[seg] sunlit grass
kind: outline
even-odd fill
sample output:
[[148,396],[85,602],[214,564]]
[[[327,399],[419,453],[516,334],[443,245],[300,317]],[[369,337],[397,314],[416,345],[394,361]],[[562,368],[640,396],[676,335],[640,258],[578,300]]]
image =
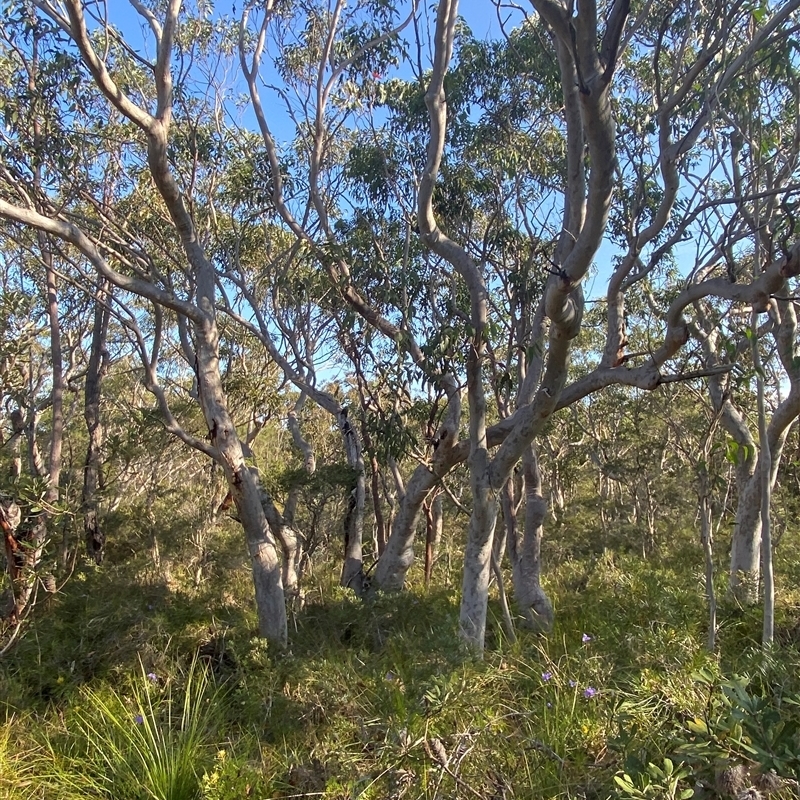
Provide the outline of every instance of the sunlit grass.
[[4,800],[21,800],[32,797],[32,787],[37,783],[35,764],[40,754],[39,749],[26,737],[27,729],[27,721],[21,715],[7,714],[0,723],[0,797]]
[[[0,668],[0,679],[13,699],[15,725],[0,729],[0,786],[10,800],[74,800],[79,797],[127,800],[229,800],[306,797],[376,800],[442,800],[449,797],[565,798],[621,796],[623,775],[652,792],[683,792],[697,781],[710,787],[716,767],[689,758],[705,745],[687,725],[722,696],[722,682],[734,674],[748,674],[749,690],[770,714],[777,709],[791,730],[798,716],[790,705],[800,692],[797,650],[784,646],[764,655],[757,645],[758,613],[722,608],[719,655],[704,652],[705,609],[689,547],[669,563],[607,553],[553,564],[545,579],[556,609],[555,629],[548,638],[523,632],[512,645],[503,635],[493,600],[484,661],[466,659],[455,633],[458,614],[456,579],[425,591],[413,573],[408,591],[361,603],[336,585],[335,570],[315,572],[305,607],[292,615],[291,651],[278,655],[253,636],[254,621],[247,573],[230,575],[224,585],[208,583],[201,592],[163,589],[130,576],[118,606],[99,572],[91,571],[60,602]],[[753,772],[758,765],[743,743],[731,741],[725,759],[742,759]],[[108,608],[87,622],[75,608]],[[796,768],[785,748],[773,755],[789,770]],[[16,752],[26,753],[24,771]]]
[[215,716],[219,713],[221,694],[205,667],[194,661],[185,671],[170,676],[148,673],[142,668],[132,681],[128,692],[110,686],[83,689],[66,715],[63,727],[51,727],[45,738],[51,768],[42,775],[42,786],[65,799],[93,796],[130,800],[146,797],[152,800],[198,800],[204,767],[211,763]]

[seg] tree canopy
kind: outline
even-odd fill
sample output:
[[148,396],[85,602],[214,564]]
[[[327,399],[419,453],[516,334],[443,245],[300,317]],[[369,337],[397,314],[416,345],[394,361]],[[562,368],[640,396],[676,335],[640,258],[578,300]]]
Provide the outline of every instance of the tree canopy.
[[[4,512],[11,629],[29,613],[43,569],[64,570],[78,551],[72,520],[82,517],[87,553],[100,564],[106,543],[103,520],[124,490],[148,458],[174,459],[175,439],[187,449],[169,481],[192,493],[192,468],[216,475],[204,527],[230,512],[241,526],[250,560],[261,636],[287,645],[286,603],[299,596],[311,557],[331,538],[325,511],[341,504],[342,584],[361,597],[404,587],[421,518],[426,521],[426,578],[439,542],[443,499],[468,511],[459,630],[468,649],[483,652],[490,582],[507,558],[519,624],[543,631],[553,626],[553,606],[542,584],[540,550],[547,513],[565,514],[572,486],[596,480],[598,526],[624,494],[646,555],[655,549],[658,508],[665,492],[682,492],[704,514],[736,502],[729,590],[743,604],[767,598],[765,641],[772,637],[771,499],[789,432],[800,411],[795,285],[800,268],[797,2],[533,2],[530,11],[498,4],[491,36],[476,36],[451,0],[426,8],[383,1],[233,4],[6,0],[0,40],[0,267],[3,493],[25,519]],[[259,444],[271,435],[295,450],[285,472],[274,471]],[[152,459],[152,492],[164,480]],[[710,521],[701,534],[710,556]]]

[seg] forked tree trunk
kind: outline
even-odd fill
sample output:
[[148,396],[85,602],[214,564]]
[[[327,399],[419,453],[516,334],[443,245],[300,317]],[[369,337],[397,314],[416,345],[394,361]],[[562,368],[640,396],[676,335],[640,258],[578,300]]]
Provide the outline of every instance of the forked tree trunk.
[[199,398],[212,443],[216,450],[227,480],[232,500],[243,528],[251,561],[259,634],[282,648],[287,645],[287,620],[281,569],[281,563],[262,502],[262,494],[258,477],[246,462],[243,446],[227,408],[219,369],[216,326],[212,319],[205,324],[194,324]]
[[420,464],[409,479],[399,503],[399,508],[393,520],[390,537],[374,572],[373,586],[386,591],[395,591],[403,588],[406,576],[414,560],[413,546],[419,514],[425,499],[459,460],[456,446],[461,414],[461,399],[459,389],[453,389],[449,396],[445,421],[438,432],[431,465]]
[[255,468],[251,468],[252,475],[257,484],[261,507],[266,519],[269,530],[280,548],[282,556],[281,563],[281,582],[286,600],[292,600],[300,596],[300,576],[302,571],[301,566],[304,562],[303,558],[306,540],[295,527],[293,509],[289,509],[290,516],[282,515],[278,510],[269,494],[261,482],[258,472]]
[[392,531],[384,551],[378,562],[373,579],[374,587],[388,591],[398,591],[403,588],[406,576],[414,560],[413,546],[419,514],[425,500],[436,484],[437,476],[425,465],[419,465],[406,485],[406,492],[399,504],[399,508],[392,525]]

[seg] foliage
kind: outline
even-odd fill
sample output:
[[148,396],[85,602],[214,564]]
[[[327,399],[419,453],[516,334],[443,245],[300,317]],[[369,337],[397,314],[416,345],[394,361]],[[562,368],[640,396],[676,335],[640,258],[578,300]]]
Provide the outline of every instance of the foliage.
[[[0,487],[21,502],[27,523],[48,515],[47,547],[30,586],[50,567],[58,574],[0,664],[0,788],[11,796],[233,800],[242,797],[612,797],[709,797],[718,765],[797,779],[800,729],[796,614],[799,556],[791,535],[779,538],[780,649],[755,655],[756,613],[720,603],[718,655],[707,655],[696,510],[701,496],[712,510],[716,549],[707,556],[722,595],[727,544],[745,472],[759,457],[753,442],[715,428],[726,403],[752,413],[754,371],[742,349],[758,327],[742,319],[760,259],[788,267],[797,210],[797,15],[759,35],[786,4],[645,4],[623,20],[619,60],[607,25],[600,54],[583,3],[558,26],[521,12],[496,40],[477,36],[459,19],[444,87],[448,112],[432,201],[437,229],[463,250],[460,262],[424,247],[418,203],[429,151],[429,55],[440,50],[427,7],[393,35],[404,9],[389,0],[327,4],[314,0],[223,7],[186,3],[172,24],[162,25],[164,3],[134,4],[144,28],[83,3],[96,60],[81,56],[58,3],[6,1],[0,35],[0,196],[6,213],[0,231]],[[466,487],[468,467],[444,462],[485,404],[473,393],[454,429],[442,432],[473,354],[488,413],[473,430],[473,452],[483,451],[481,430],[528,408],[536,412],[506,442],[533,436],[555,519],[545,521],[544,584],[558,611],[553,635],[508,641],[493,588],[485,663],[466,659],[454,634],[465,527],[458,515],[479,502]],[[429,591],[412,570],[407,593],[357,601],[337,585],[343,516],[356,521],[355,495],[372,478],[363,530],[375,529],[375,551],[413,488],[412,472],[442,487],[446,526]],[[114,277],[103,390],[98,502],[108,541],[106,564],[84,564],[79,534],[88,432],[81,413],[100,264]],[[290,604],[290,649],[279,656],[255,640],[249,560],[264,543],[269,495],[271,528],[292,527],[303,582]],[[771,307],[761,344],[775,407],[798,394],[794,285],[756,297]],[[47,305],[57,295],[66,390],[63,471],[49,486],[45,459],[56,428]],[[781,535],[797,516],[797,447],[792,433],[776,493]],[[231,506],[244,460],[269,491],[252,497],[248,552]],[[601,282],[613,274],[606,301],[581,296],[585,268],[565,274],[595,256]],[[351,444],[362,436],[364,463],[342,464],[340,423],[349,413]],[[592,116],[608,80],[613,125],[602,148],[591,144],[606,114]],[[214,406],[229,415],[234,455],[222,453]],[[304,467],[289,443],[288,415],[302,428]],[[568,374],[548,357],[572,342]],[[257,131],[257,87],[272,96]],[[152,38],[176,36],[151,65]],[[598,11],[607,21],[628,6],[609,2]],[[540,368],[548,382],[517,392]],[[247,88],[245,61],[263,56]],[[102,60],[116,89],[99,88]],[[8,539],[21,563],[31,546]],[[606,62],[589,87],[582,72]],[[571,405],[553,414],[562,387]],[[58,238],[54,223],[78,226]]]
[[621,792],[621,797],[642,800],[646,798],[658,798],[662,800],[687,800],[694,795],[694,789],[690,787],[679,788],[681,783],[691,775],[691,770],[687,767],[680,764],[677,768],[669,758],[665,758],[661,767],[649,762],[645,771],[634,778],[625,773],[615,776],[615,781]]
[[781,681],[781,674],[779,669],[777,675],[768,673],[754,678],[744,675],[736,675],[724,680],[707,671],[700,671],[693,677],[707,693],[706,704],[702,714],[687,721],[677,750],[694,764],[725,763],[740,761],[755,763],[763,773],[773,771],[780,775],[800,776],[800,759],[797,754],[800,743],[800,694],[797,687],[771,683],[776,677]]

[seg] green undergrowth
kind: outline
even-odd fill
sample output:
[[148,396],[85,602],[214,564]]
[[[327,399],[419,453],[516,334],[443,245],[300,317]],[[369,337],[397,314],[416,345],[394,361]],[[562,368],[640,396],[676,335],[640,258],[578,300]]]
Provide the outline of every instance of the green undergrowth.
[[466,659],[455,634],[458,608],[455,588],[419,588],[361,603],[337,587],[322,568],[309,578],[305,605],[290,614],[290,651],[277,654],[255,637],[247,571],[230,570],[195,589],[121,567],[83,567],[0,663],[0,799],[235,800],[242,798],[486,798],[718,798],[719,775],[735,767],[748,783],[773,774],[784,779],[772,796],[791,797],[800,766],[800,666],[794,625],[797,598],[784,586],[779,597],[779,643],[766,654],[758,645],[760,618],[757,611],[721,606],[718,654],[704,652],[706,612],[697,562],[599,554],[563,560],[549,572],[547,587],[554,600],[557,624],[548,637],[521,632],[513,644],[503,634],[498,606],[492,601],[485,659]]

